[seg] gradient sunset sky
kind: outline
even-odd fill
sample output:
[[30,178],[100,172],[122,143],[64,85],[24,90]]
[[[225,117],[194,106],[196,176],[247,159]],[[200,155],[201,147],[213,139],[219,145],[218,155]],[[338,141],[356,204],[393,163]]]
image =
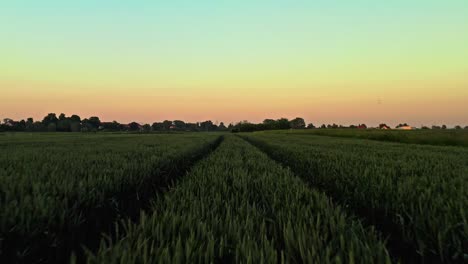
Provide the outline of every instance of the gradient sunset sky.
[[105,121],[142,122],[179,119],[189,121],[218,120],[226,123],[244,120],[259,122],[266,118],[294,117],[300,116],[315,124],[330,123],[365,123],[373,125],[383,122],[394,125],[403,121],[415,126],[437,124],[468,125],[468,0],[409,0],[378,1],[374,0],[308,1],[205,1],[124,1],[34,1],[14,0],[0,2],[0,118],[24,119],[31,116],[38,120],[49,112],[75,114],[85,117],[96,115]]

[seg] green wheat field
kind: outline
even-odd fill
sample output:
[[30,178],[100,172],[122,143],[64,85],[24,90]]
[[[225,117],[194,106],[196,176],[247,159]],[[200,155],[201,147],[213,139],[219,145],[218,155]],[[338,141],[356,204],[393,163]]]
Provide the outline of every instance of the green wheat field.
[[462,131],[455,135],[448,135],[440,131],[398,132],[320,131],[275,131],[248,133],[169,133],[163,134],[99,133],[0,133],[0,263],[400,263],[462,263],[468,260],[468,132]]

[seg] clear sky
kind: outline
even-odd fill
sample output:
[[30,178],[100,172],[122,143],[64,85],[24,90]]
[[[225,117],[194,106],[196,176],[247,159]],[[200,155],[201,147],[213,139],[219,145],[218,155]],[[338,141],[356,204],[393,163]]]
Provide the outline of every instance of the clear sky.
[[166,119],[180,119],[189,121],[216,120],[228,123],[243,120],[258,122],[266,118],[303,116],[308,122],[349,124],[364,122],[370,124],[407,122],[416,126],[428,124],[468,125],[468,0],[401,0],[385,1],[367,0],[289,1],[245,0],[229,1],[216,0],[180,1],[97,1],[14,0],[0,2],[0,118],[8,117],[16,119],[31,117],[38,119],[50,112],[76,114],[86,117],[97,114],[103,120],[151,122]]

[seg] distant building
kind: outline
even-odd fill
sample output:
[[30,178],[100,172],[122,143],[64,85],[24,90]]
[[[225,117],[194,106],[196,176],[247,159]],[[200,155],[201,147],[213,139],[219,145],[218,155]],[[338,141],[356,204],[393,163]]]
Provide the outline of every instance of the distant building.
[[360,124],[356,127],[359,129],[367,129],[367,126],[364,124]]
[[409,126],[400,126],[395,129],[404,130],[413,130],[416,128]]
[[390,130],[391,128],[385,124],[381,124],[379,127],[379,129],[386,130]]
[[15,125],[15,121],[9,118],[5,118],[3,124],[3,125],[7,126],[12,127]]

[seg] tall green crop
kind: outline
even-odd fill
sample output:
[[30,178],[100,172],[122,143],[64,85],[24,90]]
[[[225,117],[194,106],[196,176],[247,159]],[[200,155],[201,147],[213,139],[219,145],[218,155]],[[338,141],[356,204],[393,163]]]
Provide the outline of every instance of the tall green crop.
[[403,257],[412,252],[427,260],[436,258],[440,261],[448,262],[465,258],[468,253],[468,228],[466,211],[468,207],[468,149],[453,147],[439,147],[389,143],[361,140],[332,138],[291,133],[287,134],[269,133],[258,133],[244,136],[251,142],[265,151],[273,158],[284,163],[313,186],[325,191],[337,201],[355,211],[390,237],[395,250],[399,250]]
[[464,129],[439,129],[399,130],[362,129],[306,129],[308,130],[282,131],[277,131],[274,133],[280,133],[289,134],[293,136],[300,134],[305,135],[317,135],[337,137],[355,138],[394,142],[416,144],[432,145],[451,146],[459,146],[468,147],[468,130]]
[[42,135],[17,134],[13,136],[1,137],[0,143],[0,259],[8,263],[12,261],[37,262],[62,262],[69,257],[71,250],[79,250],[82,243],[89,247],[98,246],[100,233],[113,229],[113,221],[119,217],[135,217],[158,189],[168,186],[177,176],[182,175],[195,159],[209,150],[218,136],[206,134],[154,135],[81,135],[64,135],[58,134]]
[[196,165],[173,190],[155,202],[152,214],[142,216],[139,224],[127,223],[124,230],[119,230],[119,240],[106,239],[102,243],[99,252],[95,255],[89,254],[88,263],[273,263],[277,262],[286,263],[292,262],[303,263],[386,263],[390,261],[383,242],[378,239],[374,231],[364,229],[360,222],[344,214],[340,208],[333,205],[323,194],[309,189],[301,180],[246,142],[234,136],[226,136],[225,140],[216,151]]

